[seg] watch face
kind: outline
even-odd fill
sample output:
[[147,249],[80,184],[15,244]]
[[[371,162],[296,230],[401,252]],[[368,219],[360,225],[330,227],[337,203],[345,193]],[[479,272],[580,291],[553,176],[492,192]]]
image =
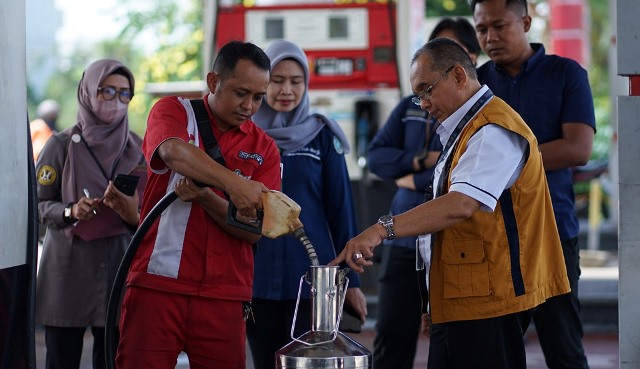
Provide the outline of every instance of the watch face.
[[64,210],[64,216],[68,218],[70,218],[72,213],[72,211],[71,207],[66,207]]
[[379,218],[379,220],[380,222],[387,223],[392,221],[392,216],[390,215],[384,215]]
[[386,239],[391,240],[395,238],[395,236],[393,226],[393,217],[390,215],[384,215],[379,218],[378,223],[379,223],[384,226],[385,230],[386,228],[387,235]]

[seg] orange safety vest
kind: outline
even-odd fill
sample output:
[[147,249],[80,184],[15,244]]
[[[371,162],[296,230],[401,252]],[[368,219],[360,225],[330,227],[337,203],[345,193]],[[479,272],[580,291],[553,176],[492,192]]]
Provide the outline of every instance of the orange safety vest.
[[33,151],[34,162],[37,162],[40,153],[44,147],[47,141],[53,134],[53,132],[48,125],[43,119],[38,118],[38,119],[33,120],[30,124],[31,139]]

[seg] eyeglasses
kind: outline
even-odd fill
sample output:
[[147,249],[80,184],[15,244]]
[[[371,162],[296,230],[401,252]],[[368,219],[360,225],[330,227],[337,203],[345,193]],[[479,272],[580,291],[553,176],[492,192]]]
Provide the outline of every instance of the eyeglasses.
[[422,101],[428,100],[431,96],[431,94],[434,88],[440,80],[448,74],[455,66],[455,65],[450,66],[446,71],[441,74],[435,82],[428,87],[417,94],[412,98],[412,102],[416,105],[420,106]]
[[102,87],[98,87],[97,92],[101,94],[104,99],[108,101],[115,99],[116,95],[119,95],[119,98],[122,103],[128,104],[131,100],[134,94],[128,89],[118,91],[115,87],[111,86],[106,86]]

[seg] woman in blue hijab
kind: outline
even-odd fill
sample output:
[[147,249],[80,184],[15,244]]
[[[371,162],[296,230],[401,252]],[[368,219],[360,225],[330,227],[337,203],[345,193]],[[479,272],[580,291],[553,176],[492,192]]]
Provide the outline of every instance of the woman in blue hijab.
[[[309,77],[308,60],[302,49],[294,43],[282,40],[273,43],[265,50],[271,61],[271,74],[266,99],[252,119],[274,140],[281,151],[282,171],[282,191],[302,207],[300,219],[304,225],[306,233],[316,249],[321,265],[325,265],[340,253],[347,241],[357,234],[355,208],[344,154],[349,152],[349,145],[344,133],[336,121],[320,114],[311,113],[308,93]],[[253,299],[254,319],[247,320],[247,335],[254,363],[256,369],[275,368],[275,352],[291,341],[290,333],[301,277],[309,270],[310,261],[303,246],[293,237],[282,237],[274,240],[263,237],[259,242],[255,260]],[[366,312],[365,298],[359,287],[360,281],[356,273],[348,273],[349,283],[345,302],[364,323]],[[309,287],[304,283],[296,321],[295,338],[310,330],[310,312]]]

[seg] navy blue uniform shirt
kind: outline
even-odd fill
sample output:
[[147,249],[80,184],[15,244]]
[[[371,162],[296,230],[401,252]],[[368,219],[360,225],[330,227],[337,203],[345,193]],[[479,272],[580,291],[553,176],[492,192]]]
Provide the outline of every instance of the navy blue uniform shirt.
[[[341,145],[329,127],[325,126],[312,141],[303,147],[292,152],[282,154],[283,171],[282,192],[301,206],[300,220],[317,253],[320,265],[325,265],[336,257],[351,238],[357,235],[355,210],[347,168]],[[310,260],[302,244],[290,234],[274,239],[263,237],[259,240],[257,252],[255,256],[253,298],[279,300],[297,299],[300,279],[310,268]],[[352,271],[347,276],[349,280],[349,287],[360,287],[360,281],[358,275]],[[302,297],[309,298],[309,285],[303,282]]]
[[[377,132],[368,149],[368,163],[370,171],[385,180],[393,180],[414,172],[413,165],[413,157],[425,147],[427,125],[430,129],[430,141],[428,147],[429,151],[442,151],[442,146],[435,130],[435,121],[428,119],[427,113],[411,102],[412,95],[402,99],[392,112],[383,127]],[[389,211],[394,215],[402,213],[415,207],[424,202],[424,193],[432,178],[433,167],[413,174],[416,191],[400,187],[395,194]],[[394,245],[414,249],[416,237],[406,237],[384,242]]]
[[[532,130],[540,144],[562,138],[562,124],[572,122],[581,122],[590,126],[595,130],[595,117],[593,101],[586,71],[574,60],[554,55],[546,55],[543,44],[532,43],[535,54],[525,62],[520,73],[515,77],[511,77],[501,68],[490,61],[478,68],[478,76],[480,83],[488,85],[495,95],[501,98],[517,111]],[[575,211],[575,199],[571,168],[548,171],[546,173],[560,238],[566,240],[577,236],[579,228],[578,220]]]

